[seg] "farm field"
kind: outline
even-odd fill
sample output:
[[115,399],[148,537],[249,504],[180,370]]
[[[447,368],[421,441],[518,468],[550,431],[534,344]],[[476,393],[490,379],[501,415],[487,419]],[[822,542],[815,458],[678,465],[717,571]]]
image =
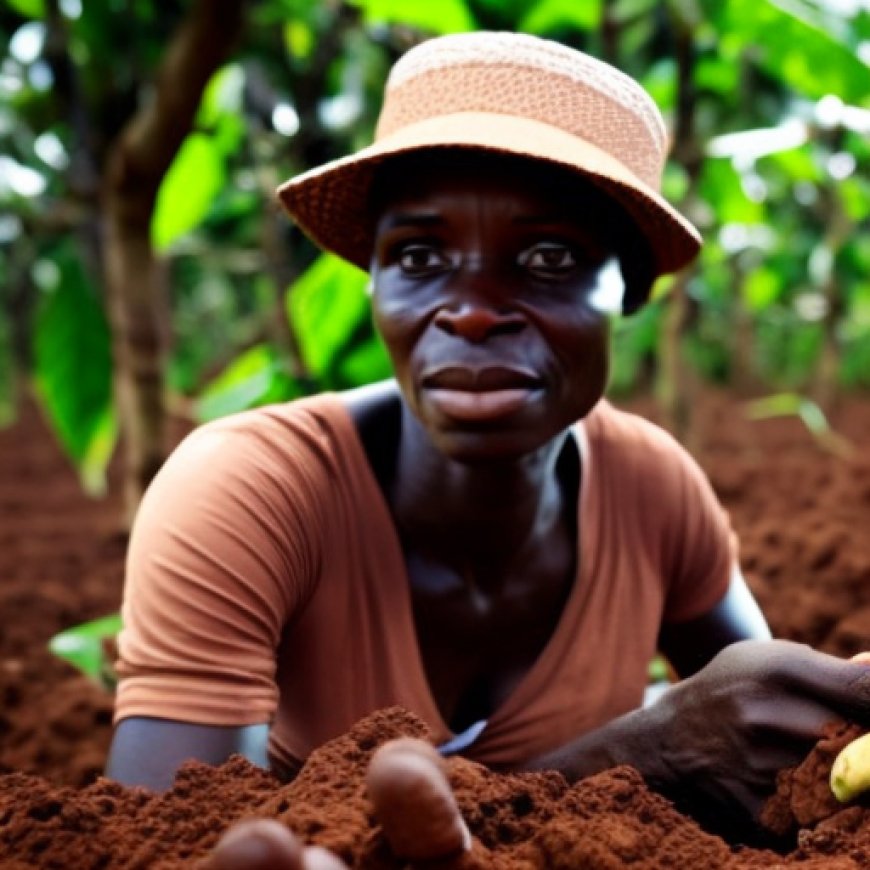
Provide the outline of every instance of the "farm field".
[[[399,710],[376,715],[317,754],[294,783],[282,784],[237,759],[215,770],[196,764],[185,770],[174,790],[161,798],[98,780],[110,735],[111,697],[47,651],[47,640],[60,629],[112,612],[120,600],[125,542],[116,475],[110,474],[110,495],[104,500],[88,499],[35,408],[25,403],[18,422],[0,437],[0,867],[193,867],[232,820],[249,814],[280,817],[311,840],[333,847],[360,866],[390,867],[361,797],[362,773],[373,746],[390,735],[423,733],[423,725]],[[832,425],[854,448],[849,458],[822,451],[796,417],[750,422],[735,399],[709,391],[695,407],[692,446],[730,513],[741,543],[741,562],[777,636],[797,640],[845,657],[870,647],[870,399],[849,398],[832,417]],[[450,770],[460,803],[479,842],[462,867],[660,867],[688,861],[707,867],[762,867],[795,863],[803,867],[870,867],[870,811],[859,806],[841,810],[825,792],[826,766],[845,737],[832,731],[831,737],[792,778],[784,778],[769,817],[783,834],[787,859],[762,849],[738,848],[701,829],[648,789],[632,769],[616,769],[568,789],[557,775],[501,776],[457,759]]]

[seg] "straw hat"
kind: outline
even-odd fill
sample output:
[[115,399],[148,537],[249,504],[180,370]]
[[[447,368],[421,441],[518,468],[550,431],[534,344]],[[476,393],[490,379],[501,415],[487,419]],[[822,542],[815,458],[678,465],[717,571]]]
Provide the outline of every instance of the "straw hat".
[[619,201],[651,245],[656,276],[677,270],[696,256],[702,242],[696,229],[659,194],[667,144],[666,129],[656,104],[637,82],[608,64],[564,45],[525,34],[502,32],[476,32],[433,38],[408,51],[394,66],[388,79],[374,143],[358,152],[301,174],[278,187],[279,199],[296,222],[318,245],[367,270],[372,252],[374,224],[367,202],[375,168],[393,155],[437,147],[459,147],[510,154],[545,161],[582,174]]

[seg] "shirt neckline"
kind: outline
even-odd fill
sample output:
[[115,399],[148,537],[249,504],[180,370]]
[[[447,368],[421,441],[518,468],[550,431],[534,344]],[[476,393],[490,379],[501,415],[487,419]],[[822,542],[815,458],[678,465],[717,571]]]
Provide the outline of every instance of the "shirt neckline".
[[[563,611],[551,636],[541,653],[504,701],[494,710],[480,739],[484,742],[487,732],[496,729],[501,721],[510,718],[514,710],[526,706],[535,695],[547,672],[563,657],[562,647],[577,640],[571,636],[570,627],[576,624],[575,612],[583,607],[588,594],[589,566],[593,564],[596,536],[593,531],[594,512],[590,510],[591,493],[595,480],[593,457],[585,420],[579,420],[570,428],[580,456],[581,469],[577,516],[577,547],[575,577]],[[387,530],[389,552],[384,554],[384,562],[399,566],[400,581],[392,591],[400,597],[401,626],[393,625],[389,629],[401,631],[405,636],[416,683],[421,689],[421,698],[429,711],[417,711],[437,729],[436,739],[454,738],[457,734],[447,724],[433,695],[426,673],[414,620],[410,592],[410,579],[397,529],[384,495],[372,469],[351,413],[339,394],[333,393],[331,397],[340,409],[339,420],[345,431],[343,441],[354,452],[353,464],[361,470],[360,477],[366,488],[362,498],[377,513],[376,522]]]

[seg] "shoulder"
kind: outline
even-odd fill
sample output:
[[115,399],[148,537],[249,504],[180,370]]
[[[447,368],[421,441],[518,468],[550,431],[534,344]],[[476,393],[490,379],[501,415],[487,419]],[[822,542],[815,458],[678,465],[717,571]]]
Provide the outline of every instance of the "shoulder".
[[584,427],[591,455],[591,474],[598,477],[600,486],[627,509],[640,510],[646,524],[660,522],[665,526],[673,525],[675,514],[684,519],[686,514],[699,510],[720,514],[718,500],[705,473],[696,460],[670,433],[645,418],[615,408],[607,402],[601,402],[586,419]]
[[181,443],[180,448],[189,453],[204,453],[248,447],[277,451],[298,449],[332,437],[341,437],[347,415],[345,407],[338,394],[326,393],[288,402],[269,405],[230,415],[199,426]]
[[329,459],[353,433],[353,425],[342,402],[336,394],[327,393],[286,403],[269,405],[221,418],[198,427],[181,442],[170,457],[164,469],[182,466],[236,474],[258,470],[266,474],[286,475],[288,467],[328,465]]
[[340,399],[332,393],[281,404],[267,406],[222,418],[198,427],[176,447],[150,485],[140,506],[138,526],[143,524],[145,516],[172,515],[177,522],[186,515],[192,518],[212,515],[266,517],[278,513],[289,518],[303,510],[307,516],[327,516],[348,455],[353,456],[354,425]]
[[606,400],[601,400],[584,421],[584,429],[592,449],[600,456],[614,457],[618,455],[621,463],[656,468],[667,468],[673,465],[695,464],[694,460],[686,449],[665,429],[642,417],[616,408]]

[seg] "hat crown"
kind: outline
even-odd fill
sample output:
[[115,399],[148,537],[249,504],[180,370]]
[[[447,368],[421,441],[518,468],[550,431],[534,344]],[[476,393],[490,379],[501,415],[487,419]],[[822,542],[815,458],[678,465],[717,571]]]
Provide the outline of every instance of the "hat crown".
[[667,138],[664,122],[655,102],[637,82],[612,66],[570,47],[526,34],[503,32],[474,32],[434,38],[411,49],[396,62],[387,81],[384,101],[375,138],[380,142],[406,126],[430,118],[464,112],[481,112],[523,117],[551,125],[610,153],[644,184],[658,191],[666,153]]

